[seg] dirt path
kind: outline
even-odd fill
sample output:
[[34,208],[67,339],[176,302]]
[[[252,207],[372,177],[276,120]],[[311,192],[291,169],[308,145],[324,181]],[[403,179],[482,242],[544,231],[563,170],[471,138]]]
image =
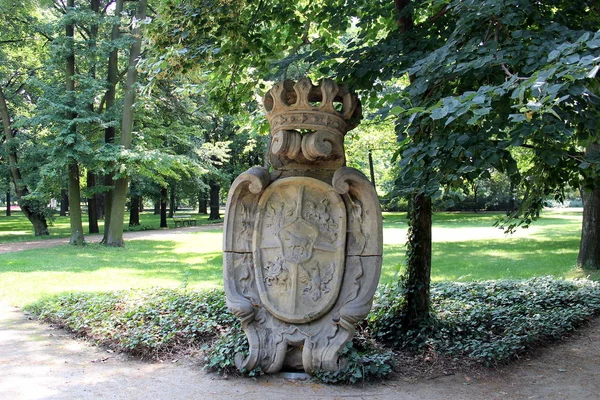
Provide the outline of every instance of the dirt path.
[[459,374],[434,378],[411,379],[399,377],[377,384],[353,386],[330,386],[303,381],[292,381],[280,376],[262,377],[258,379],[234,378],[227,380],[213,374],[205,374],[197,364],[189,360],[165,363],[150,363],[137,361],[120,354],[115,354],[72,338],[63,331],[30,319],[15,308],[0,302],[0,399],[229,399],[236,398],[268,400],[332,399],[404,399],[408,400],[445,399],[481,400],[486,399],[600,399],[600,320],[581,330],[574,336],[555,346],[542,349],[533,356],[510,365],[500,371],[487,371],[477,374]]

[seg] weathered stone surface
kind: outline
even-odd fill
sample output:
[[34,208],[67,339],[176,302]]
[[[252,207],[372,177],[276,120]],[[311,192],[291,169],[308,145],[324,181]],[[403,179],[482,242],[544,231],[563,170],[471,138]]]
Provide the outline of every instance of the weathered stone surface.
[[316,87],[306,78],[297,82],[285,81],[275,85],[265,97],[265,107],[271,127],[271,153],[272,173],[262,167],[254,167],[239,176],[231,187],[227,204],[224,232],[224,280],[228,306],[241,320],[249,342],[250,354],[245,359],[240,355],[236,360],[237,368],[248,370],[260,366],[266,373],[275,373],[285,366],[310,372],[319,369],[334,371],[342,367],[344,362],[339,355],[344,346],[353,336],[356,324],[368,314],[379,279],[382,259],[382,229],[381,212],[377,196],[371,183],[357,170],[345,166],[343,139],[346,132],[356,126],[360,116],[360,102],[346,87],[327,79]]

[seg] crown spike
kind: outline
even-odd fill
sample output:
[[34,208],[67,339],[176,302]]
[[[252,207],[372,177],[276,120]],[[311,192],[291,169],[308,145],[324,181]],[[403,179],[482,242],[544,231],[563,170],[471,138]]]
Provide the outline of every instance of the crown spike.
[[293,88],[296,94],[296,102],[294,108],[301,109],[308,109],[312,107],[309,102],[309,98],[310,92],[313,86],[311,81],[307,78],[301,78],[298,82],[294,84]]
[[337,83],[330,79],[324,79],[321,85],[322,102],[319,110],[323,112],[335,113],[336,111],[333,105],[333,103],[339,91]]

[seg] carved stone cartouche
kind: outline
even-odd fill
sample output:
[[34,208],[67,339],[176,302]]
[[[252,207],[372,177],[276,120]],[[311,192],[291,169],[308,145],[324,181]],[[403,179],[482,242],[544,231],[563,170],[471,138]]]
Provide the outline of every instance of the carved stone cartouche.
[[271,130],[270,162],[275,170],[271,173],[264,167],[254,167],[237,177],[229,191],[224,226],[224,282],[228,307],[241,319],[250,347],[249,356],[237,355],[236,367],[247,370],[259,367],[267,373],[278,372],[284,365],[309,372],[319,369],[336,372],[345,364],[339,353],[354,334],[355,325],[369,313],[380,275],[382,259],[382,222],[379,202],[374,188],[360,171],[346,167],[343,142],[346,132],[358,125],[361,115],[359,99],[343,85],[327,79],[316,86],[306,77],[295,82],[288,80],[276,84],[265,96],[264,103]]

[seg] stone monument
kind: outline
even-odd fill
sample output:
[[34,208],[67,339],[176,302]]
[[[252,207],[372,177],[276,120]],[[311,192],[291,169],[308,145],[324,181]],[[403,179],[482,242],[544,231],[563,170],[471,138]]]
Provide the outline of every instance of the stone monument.
[[276,84],[265,96],[264,103],[267,118],[271,126],[270,159],[273,171],[256,166],[241,174],[233,183],[228,196],[224,228],[224,283],[228,307],[240,318],[249,343],[249,356],[236,356],[236,367],[249,371],[257,366],[267,373],[279,372],[283,367],[311,372],[317,369],[335,371],[343,367],[344,363],[339,354],[355,332],[355,325],[368,314],[379,279],[382,261],[382,221],[379,201],[373,186],[360,171],[345,166],[344,135],[359,123],[361,112],[359,99],[344,86],[327,79],[316,86],[306,77],[295,82],[288,80]]

